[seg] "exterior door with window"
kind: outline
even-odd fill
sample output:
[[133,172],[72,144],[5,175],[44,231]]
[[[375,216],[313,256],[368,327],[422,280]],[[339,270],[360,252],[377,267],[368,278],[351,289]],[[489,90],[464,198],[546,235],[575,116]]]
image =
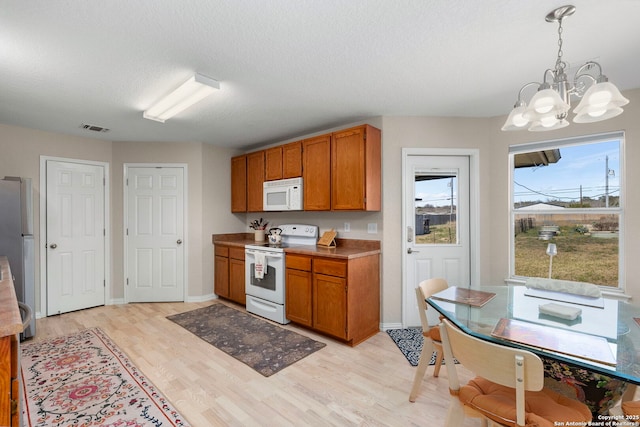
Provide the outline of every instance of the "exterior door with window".
[[128,302],[145,302],[184,301],[185,232],[184,227],[184,193],[185,171],[183,167],[158,167],[154,166],[145,167],[126,167],[126,271],[126,297]]
[[[471,282],[470,275],[470,256],[469,185],[470,175],[469,156],[409,155],[405,161],[405,186],[404,207],[406,228],[404,232],[405,240],[405,283],[403,295],[403,323],[405,327],[420,326],[420,321],[417,303],[415,299],[415,288],[420,281],[430,278],[439,277],[445,278],[451,286],[469,287]],[[433,309],[427,313],[436,317],[429,322],[434,324],[438,321]]]

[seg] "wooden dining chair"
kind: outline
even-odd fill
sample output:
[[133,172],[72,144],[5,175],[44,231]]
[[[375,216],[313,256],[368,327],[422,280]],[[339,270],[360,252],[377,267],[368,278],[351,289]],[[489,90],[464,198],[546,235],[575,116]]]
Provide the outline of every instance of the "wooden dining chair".
[[[446,426],[457,427],[462,425],[465,417],[465,412],[484,418],[483,424],[489,423],[512,427],[531,426],[550,427],[574,422],[578,425],[585,425],[592,420],[592,413],[586,405],[544,387],[544,373],[541,358],[529,351],[503,346],[476,338],[462,331],[444,318],[440,326],[443,348],[449,383],[451,401],[447,417]],[[464,386],[460,385],[453,357],[463,366],[478,375]]]
[[441,278],[434,278],[421,281],[415,290],[419,313],[420,315],[423,339],[423,345],[409,398],[409,402],[415,402],[417,394],[421,386],[424,375],[432,357],[434,350],[436,351],[436,358],[433,375],[438,377],[443,358],[442,345],[438,326],[429,326],[427,316],[427,307],[426,299],[436,293],[448,288],[448,284],[446,280]]

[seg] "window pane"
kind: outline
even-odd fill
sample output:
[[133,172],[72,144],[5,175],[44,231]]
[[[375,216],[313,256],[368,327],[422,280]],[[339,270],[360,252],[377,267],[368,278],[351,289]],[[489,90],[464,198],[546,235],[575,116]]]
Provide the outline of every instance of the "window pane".
[[458,235],[456,218],[458,190],[458,171],[447,171],[446,173],[440,172],[435,173],[425,172],[416,173],[415,178],[415,244],[458,244]]
[[584,144],[520,153],[514,155],[514,176],[513,191],[515,208],[538,205],[569,208],[596,208],[619,207],[620,183],[620,144],[618,140]]
[[[615,214],[608,215],[596,214],[548,214],[516,213],[514,227],[515,237],[514,241],[515,251],[515,275],[530,277],[549,277],[551,265],[551,278],[558,279],[588,282],[600,285],[618,287],[618,278],[619,216]],[[556,245],[557,253],[552,260],[546,251],[550,242]]]

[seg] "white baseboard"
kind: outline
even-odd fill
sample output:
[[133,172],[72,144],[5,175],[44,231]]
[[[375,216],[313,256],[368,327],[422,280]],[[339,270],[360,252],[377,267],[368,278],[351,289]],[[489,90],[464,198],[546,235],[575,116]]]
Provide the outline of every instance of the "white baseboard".
[[218,299],[217,295],[213,294],[209,294],[200,296],[190,296],[186,297],[185,302],[203,302],[210,301],[216,299]]
[[382,323],[380,324],[380,328],[383,332],[384,331],[391,329],[401,329],[403,328],[402,323]]
[[106,305],[121,305],[126,304],[124,298],[118,298],[116,299],[112,299],[107,302]]

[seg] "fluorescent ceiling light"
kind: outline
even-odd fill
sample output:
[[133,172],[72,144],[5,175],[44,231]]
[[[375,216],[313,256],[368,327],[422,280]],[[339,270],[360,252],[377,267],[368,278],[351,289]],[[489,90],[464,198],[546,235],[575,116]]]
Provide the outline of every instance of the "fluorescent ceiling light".
[[188,108],[220,88],[219,82],[200,74],[196,74],[175,90],[159,100],[142,113],[144,118],[164,123],[168,119]]

